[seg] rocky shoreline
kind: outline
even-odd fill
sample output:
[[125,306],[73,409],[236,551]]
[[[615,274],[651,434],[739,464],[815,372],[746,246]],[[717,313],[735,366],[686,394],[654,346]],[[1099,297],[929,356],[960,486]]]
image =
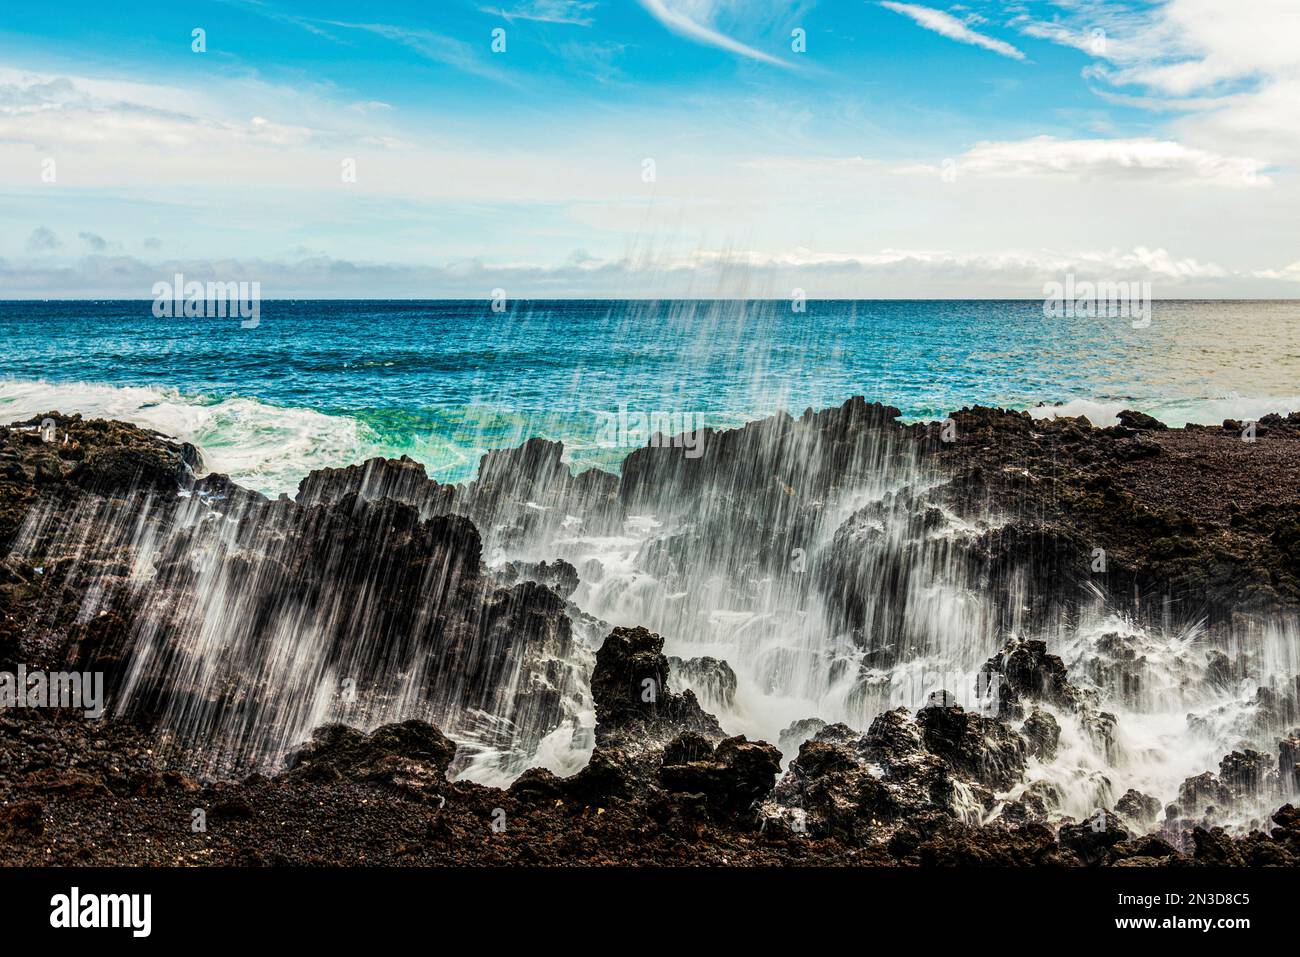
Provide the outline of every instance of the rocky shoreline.
[[[1112,428],[984,408],[960,410],[946,424],[902,425],[895,410],[861,400],[707,435],[698,459],[668,445],[633,451],[619,475],[568,472],[558,444],[538,440],[485,456],[474,483],[444,486],[406,458],[312,473],[294,498],[273,501],[203,469],[199,450],[129,425],[50,413],[0,431],[0,667],[104,672],[111,716],[94,722],[63,711],[0,710],[0,846],[12,864],[314,864],[1291,865],[1300,864],[1300,674],[1264,685],[1260,653],[1242,639],[1258,621],[1293,621],[1300,609],[1300,413],[1245,424],[1169,429],[1135,412]],[[1004,636],[979,665],[977,687],[931,687],[923,708],[881,708],[864,728],[808,718],[772,744],[729,734],[695,694],[722,702],[736,687],[726,661],[665,656],[662,636],[644,627],[613,627],[574,604],[576,589],[603,572],[551,557],[489,566],[483,556],[547,538],[575,515],[591,535],[611,533],[640,510],[693,521],[643,549],[638,562],[667,582],[690,568],[747,567],[731,588],[761,575],[803,600],[812,594],[837,632],[852,637],[862,696],[883,671],[926,650],[905,615],[880,616],[885,604],[909,611],[918,569],[941,566],[989,603],[989,632]],[[1259,684],[1242,744],[1168,796],[1123,789],[1086,818],[1061,813],[1061,797],[1025,772],[1056,754],[1066,722],[1101,752],[1121,748],[1110,700],[1141,700],[1162,664],[1118,632],[1069,664],[1033,635],[1099,596],[1134,622],[1203,621],[1206,645],[1181,681]],[[532,768],[503,790],[455,778],[485,741],[527,752],[588,709],[596,714],[589,761],[570,777]],[[891,469],[910,480],[834,517],[829,506]],[[316,700],[322,684],[361,675],[341,703]],[[814,540],[806,571],[789,575],[789,555]],[[1253,820],[1227,830],[1235,808]],[[326,623],[308,637],[299,622]]]

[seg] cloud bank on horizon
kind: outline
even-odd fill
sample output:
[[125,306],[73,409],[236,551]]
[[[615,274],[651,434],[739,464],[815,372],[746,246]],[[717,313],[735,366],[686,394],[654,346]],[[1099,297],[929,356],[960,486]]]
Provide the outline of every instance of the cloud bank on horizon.
[[378,0],[361,11],[340,1],[224,0],[181,11],[156,0],[129,0],[113,9],[77,2],[74,10],[12,5],[0,16],[0,179],[8,227],[0,236],[0,297],[149,297],[153,282],[178,270],[193,278],[260,280],[266,297],[485,297],[498,286],[515,296],[786,296],[797,286],[812,298],[1039,296],[1043,282],[1069,272],[1097,278],[1152,280],[1155,296],[1296,296],[1300,286],[1300,5],[1291,0],[1058,0],[948,4],[755,0],[505,0],[498,4],[450,1],[435,8]]

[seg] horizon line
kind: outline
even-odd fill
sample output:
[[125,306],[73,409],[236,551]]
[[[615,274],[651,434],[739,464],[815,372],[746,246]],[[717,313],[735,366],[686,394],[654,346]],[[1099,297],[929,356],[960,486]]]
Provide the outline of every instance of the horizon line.
[[[786,303],[791,297],[766,298],[724,297],[633,297],[579,296],[555,297],[554,296],[506,298],[506,302],[605,302],[616,303],[709,302]],[[314,302],[468,303],[491,302],[493,297],[330,297],[284,297],[259,299],[263,303]],[[803,302],[1042,302],[1045,297],[1011,297],[999,296],[977,297],[928,297],[882,296],[878,297],[806,297]],[[0,300],[0,305],[40,303],[153,303],[155,298],[85,297],[20,297]],[[1151,302],[1257,302],[1300,303],[1300,297],[1153,297]]]

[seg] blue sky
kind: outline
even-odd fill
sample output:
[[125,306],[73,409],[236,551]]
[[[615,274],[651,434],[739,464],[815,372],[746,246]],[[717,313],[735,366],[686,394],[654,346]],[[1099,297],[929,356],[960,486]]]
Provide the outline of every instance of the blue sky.
[[[262,281],[265,296],[480,296],[499,286],[513,295],[787,295],[795,286],[817,296],[1032,296],[1064,273],[1152,281],[1156,296],[1294,296],[1300,282],[1296,170],[1300,149],[1300,5],[1291,0],[922,4],[746,0],[539,0],[425,3],[125,2],[6,6],[0,17],[0,296],[148,295],[153,282],[179,269],[190,277]],[[203,29],[206,51],[193,51],[193,30]]]

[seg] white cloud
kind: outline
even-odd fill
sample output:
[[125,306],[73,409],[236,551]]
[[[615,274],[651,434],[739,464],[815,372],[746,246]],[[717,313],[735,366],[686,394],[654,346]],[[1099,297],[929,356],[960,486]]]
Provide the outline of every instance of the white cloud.
[[959,42],[975,45],[1012,59],[1024,60],[1025,56],[1022,51],[1010,44],[977,32],[962,21],[948,13],[928,7],[885,0],[879,5],[910,18],[922,27]]
[[640,0],[642,6],[663,25],[673,32],[706,45],[717,47],[747,58],[787,68],[793,68],[793,64],[760,51],[694,19],[681,9],[678,0]]
[[1280,280],[1291,282],[1300,283],[1300,259],[1280,269],[1257,270],[1252,274],[1258,278]]
[[342,259],[305,251],[280,258],[169,259],[151,262],[124,255],[92,256],[56,265],[37,259],[24,262],[0,260],[0,278],[13,297],[73,296],[147,298],[154,282],[178,272],[197,281],[259,281],[265,298],[405,296],[487,297],[487,291],[500,285],[519,298],[584,296],[633,297],[784,297],[792,287],[804,288],[814,297],[847,298],[938,297],[1037,298],[1045,283],[1072,274],[1079,280],[1150,281],[1157,299],[1235,294],[1243,281],[1284,296],[1300,278],[1300,262],[1281,269],[1236,271],[1156,248],[1137,247],[1129,250],[1013,250],[979,253],[929,249],[884,249],[871,252],[831,253],[797,248],[787,252],[643,250],[605,259],[578,250],[558,263],[490,262],[478,258],[450,259],[432,265]]
[[1047,250],[964,253],[945,250],[904,250],[886,249],[871,253],[831,253],[802,249],[779,254],[756,252],[703,252],[675,263],[681,268],[703,264],[742,265],[761,270],[784,269],[812,270],[830,267],[861,269],[864,273],[901,271],[949,280],[959,277],[981,283],[1004,281],[1037,281],[1074,273],[1082,278],[1137,278],[1175,282],[1229,278],[1232,272],[1216,264],[1201,262],[1193,258],[1176,258],[1163,248],[1153,249],[1139,246],[1131,250],[1083,250],[1072,252]]
[[[1149,138],[1065,140],[1045,135],[1019,141],[979,143],[956,160],[957,175],[1017,176],[1064,175],[1079,178],[1141,178],[1179,183],[1201,183],[1227,187],[1258,187],[1271,185],[1271,179],[1263,173],[1269,164],[1255,159],[1222,155],[1204,150],[1191,148],[1174,141]],[[927,167],[928,171],[939,172],[937,167]]]
[[[1259,151],[1274,163],[1300,161],[1300,31],[1300,3],[1290,0],[1171,0],[1151,6],[1133,7],[1116,4],[1086,5],[1058,0],[1056,17],[1045,21],[1022,13],[1011,23],[1026,35],[1086,50],[1098,59],[1085,75],[1114,89],[1138,88],[1146,95],[1125,100],[1131,104],[1186,113],[1172,125],[1188,144],[1210,148]],[[1104,30],[1105,44],[1096,50],[1086,40],[1094,29]]]
[[[224,147],[234,141],[281,146],[301,144],[311,138],[313,130],[256,116],[243,120],[213,118],[156,105],[168,100],[169,89],[138,84],[120,85],[99,83],[80,77],[26,75],[7,70],[0,74],[0,143],[25,144],[42,149],[103,147],[109,145],[190,149],[202,146]],[[171,100],[181,104],[193,101],[193,97],[181,93]]]
[[[1140,138],[1061,139],[1046,135],[1023,140],[980,143],[950,162],[949,172],[958,176],[983,176],[1013,178],[1058,176],[1082,180],[1133,180],[1174,184],[1197,183],[1227,187],[1261,187],[1273,185],[1263,161],[1191,148],[1174,141]],[[857,155],[849,157],[787,156],[757,158],[741,164],[743,168],[770,172],[791,171],[832,175],[887,173],[943,177],[945,166],[928,163],[887,163]]]
[[1300,64],[1300,49],[1295,41],[1300,34],[1300,6],[1291,0],[1236,0],[1231,4],[1215,0],[1171,0],[1151,10],[1149,20],[1135,20],[1130,13],[1117,29],[1130,29],[1138,42],[1119,46],[1115,53],[1123,72],[1115,78],[1120,82],[1133,83],[1181,96],[1227,81],[1294,75]]

